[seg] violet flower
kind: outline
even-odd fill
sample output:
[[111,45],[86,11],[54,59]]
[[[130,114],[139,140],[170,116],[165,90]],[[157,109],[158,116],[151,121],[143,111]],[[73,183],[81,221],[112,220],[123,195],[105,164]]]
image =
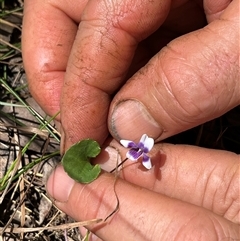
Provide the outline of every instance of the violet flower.
[[153,138],[148,137],[146,134],[143,134],[141,138],[139,143],[136,143],[132,141],[128,140],[120,140],[120,142],[123,146],[127,148],[132,148],[127,152],[126,157],[129,159],[133,161],[134,161],[138,160],[142,155],[142,164],[146,167],[144,168],[151,169],[152,167],[152,165],[150,157],[147,154],[152,148],[154,144],[154,142]]

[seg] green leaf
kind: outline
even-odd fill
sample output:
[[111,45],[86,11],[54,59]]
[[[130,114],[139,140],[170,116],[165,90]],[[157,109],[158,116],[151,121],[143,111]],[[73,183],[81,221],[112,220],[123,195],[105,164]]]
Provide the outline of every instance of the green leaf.
[[64,155],[62,159],[62,162],[64,169],[70,177],[79,182],[84,183],[89,183],[96,179],[99,175],[101,171],[101,169],[99,165],[98,164],[94,166],[90,163],[90,158],[94,158],[95,157],[100,153],[101,149],[99,145],[96,141],[89,139],[85,139],[75,144],[68,149]]

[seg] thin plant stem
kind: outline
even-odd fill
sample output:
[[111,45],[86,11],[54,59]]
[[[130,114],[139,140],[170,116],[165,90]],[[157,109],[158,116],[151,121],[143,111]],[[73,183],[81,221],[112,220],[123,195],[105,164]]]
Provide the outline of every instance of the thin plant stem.
[[112,173],[122,165],[129,159],[127,158],[125,159],[115,167],[115,168],[110,171],[110,173]]

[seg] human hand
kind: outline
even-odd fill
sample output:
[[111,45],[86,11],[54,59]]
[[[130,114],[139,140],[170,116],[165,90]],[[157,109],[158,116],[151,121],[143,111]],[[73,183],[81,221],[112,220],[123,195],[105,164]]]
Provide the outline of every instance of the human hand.
[[[23,52],[31,90],[34,96],[49,114],[54,114],[59,110],[61,101],[61,121],[65,134],[65,148],[80,139],[90,137],[102,143],[108,134],[108,128],[113,136],[118,139],[137,139],[145,132],[158,141],[216,117],[239,104],[238,27],[238,2],[234,1],[228,6],[228,1],[221,1],[222,5],[211,1],[206,1],[204,6],[209,24],[205,28],[185,35],[173,41],[132,77],[124,87],[116,94],[109,112],[110,96],[125,82],[129,67],[138,70],[138,61],[145,63],[149,56],[142,47],[147,43],[151,43],[151,48],[161,48],[150,37],[137,48],[137,43],[152,33],[163,23],[171,6],[171,12],[165,23],[165,29],[171,29],[176,23],[173,19],[178,10],[187,8],[178,2],[170,6],[170,2],[141,2],[143,5],[126,8],[135,10],[139,15],[146,16],[149,24],[132,15],[135,11],[127,11],[127,18],[118,19],[121,15],[111,18],[116,12],[108,10],[99,13],[97,7],[102,5],[102,1],[88,3],[83,2],[72,9],[59,1],[49,7],[43,6],[41,1],[31,1],[31,5],[27,2],[23,42]],[[124,177],[129,183],[119,180],[118,194],[125,207],[119,215],[121,220],[108,228],[99,229],[98,235],[108,240],[115,229],[119,231],[118,236],[124,234],[117,224],[123,225],[123,229],[127,228],[130,223],[134,224],[125,232],[138,232],[138,227],[142,227],[143,233],[150,232],[159,220],[159,213],[164,212],[164,217],[172,221],[176,212],[166,208],[171,198],[164,199],[160,190],[152,192],[150,187],[142,183],[143,176],[128,178]],[[75,216],[77,211],[87,209],[82,204],[95,207],[94,200],[98,202],[102,190],[106,190],[106,197],[110,202],[106,204],[109,209],[103,214],[105,199],[103,199],[103,209],[96,209],[103,215],[114,208],[114,194],[105,187],[112,188],[113,179],[104,173],[99,179],[86,187],[76,183],[67,203],[56,202],[58,206],[77,219],[92,218],[96,212]],[[196,163],[206,160],[214,164],[219,160],[231,160],[235,163],[240,160],[233,154],[220,152],[216,154],[211,151],[180,146],[176,146],[169,151],[165,151],[166,161],[175,160],[183,161],[184,182],[193,189],[192,181],[196,181],[188,172],[193,171],[196,175]],[[186,206],[180,212],[178,225],[172,226],[167,230],[167,221],[162,220],[158,227],[165,228],[161,235],[167,237],[173,227],[178,228],[190,217],[183,214],[200,212],[200,219],[194,219],[198,224],[209,223],[212,218],[230,232],[233,238],[238,237],[235,231],[237,226],[232,223],[239,223],[231,218],[232,224],[211,216],[220,213],[209,214],[189,206],[194,198],[182,187],[182,196],[177,196],[177,183],[175,188],[169,188],[171,194],[162,193],[180,200],[186,196]],[[58,200],[57,191],[60,185],[74,183],[59,168],[48,184],[48,191]],[[201,27],[202,19],[198,11],[184,12],[187,20],[183,25],[185,26],[189,16],[191,20],[201,19],[200,23],[195,20],[193,26]],[[139,225],[138,218],[142,210],[147,211],[147,227]],[[112,19],[118,21],[130,28],[125,32],[113,27]],[[95,190],[95,185],[103,189],[91,194],[97,198],[89,201],[90,195],[84,195],[84,191]],[[34,4],[37,10],[45,9],[32,20]],[[136,207],[136,198],[138,194],[143,197],[140,203]],[[84,201],[76,206],[80,191]],[[158,200],[162,207],[155,207],[152,200]],[[101,20],[99,25],[94,25],[97,21],[88,21],[96,18]],[[104,237],[103,230],[109,230],[109,237]],[[78,32],[76,24],[83,20]],[[204,173],[202,181],[211,176]],[[160,29],[158,32],[161,38],[165,36]],[[230,189],[238,190],[235,185],[231,184]],[[211,218],[207,221],[202,219],[203,215]],[[146,200],[149,200],[150,207],[146,209]],[[109,113],[109,124],[107,129],[106,120]],[[219,173],[232,168],[226,166]],[[158,170],[156,164],[153,170],[148,175]],[[196,194],[205,194],[196,188]],[[84,18],[80,15],[85,7]],[[122,10],[121,1],[117,10]],[[170,178],[166,175],[165,180],[176,180]],[[183,30],[180,35],[186,30],[178,21]],[[239,210],[233,209],[237,216]],[[133,192],[130,197],[127,190]],[[226,178],[233,176],[230,172]],[[160,169],[162,173],[168,169]],[[131,182],[139,186],[131,186]],[[36,29],[39,23],[43,25]],[[173,174],[178,174],[177,168]],[[149,192],[140,186],[148,188]],[[134,58],[132,66],[129,64]],[[180,30],[178,26],[174,31]],[[189,162],[191,169],[187,168]],[[163,189],[168,189],[166,184]],[[164,145],[161,147],[164,153]],[[212,182],[216,184],[214,177]]]
[[[105,1],[62,1],[25,1],[25,15],[23,29],[23,57],[31,91],[34,97],[48,114],[53,115],[59,110],[61,101],[61,122],[64,134],[62,139],[65,144],[65,149],[80,139],[91,138],[103,143],[108,134],[108,128],[114,138],[119,139],[138,139],[144,132],[158,141],[221,115],[228,110],[239,104],[239,47],[238,42],[239,24],[238,1],[204,2],[204,9],[209,23],[206,27],[182,36],[171,42],[157,54],[117,92],[109,110],[111,96],[125,81],[132,58],[134,59],[129,71],[134,73],[141,65],[146,63],[151,56],[150,52],[154,53],[170,40],[177,36],[201,27],[205,24],[205,15],[198,4],[192,1],[150,1],[141,1],[141,5],[134,1],[123,1],[105,4]],[[150,34],[163,25],[154,35]],[[110,121],[107,128],[107,115]],[[141,41],[149,36],[147,40]]]
[[[154,165],[153,169],[146,171],[139,162],[126,162],[120,176],[115,185],[115,189],[120,202],[119,210],[104,223],[94,225],[87,227],[104,241],[135,240],[169,240],[202,240],[207,241],[240,240],[239,230],[240,218],[240,199],[239,192],[240,170],[240,158],[235,154],[225,151],[209,150],[192,146],[163,144],[157,144],[151,152],[151,158]],[[114,176],[104,172],[91,184],[85,185],[75,182],[65,173],[62,167],[58,167],[48,180],[47,188],[49,193],[55,200],[55,204],[62,210],[78,221],[89,220],[95,218],[105,218],[115,209],[117,201],[114,193]],[[101,162],[104,162],[103,167],[108,171],[115,167],[117,158],[116,148],[120,149],[121,155],[125,156],[126,150],[118,146],[115,140],[109,145],[115,148],[107,147],[99,158]]]

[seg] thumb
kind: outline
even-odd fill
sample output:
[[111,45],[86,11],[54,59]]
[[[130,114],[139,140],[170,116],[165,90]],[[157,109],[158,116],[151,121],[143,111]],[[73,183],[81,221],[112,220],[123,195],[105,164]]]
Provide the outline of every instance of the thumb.
[[212,22],[209,25],[202,29],[183,36],[173,41],[148,62],[149,63],[133,76],[123,88],[117,94],[112,102],[109,114],[108,123],[111,134],[117,139],[128,139],[135,140],[139,139],[142,134],[146,133],[157,140],[161,140],[180,132],[191,128],[221,115],[239,104],[240,100],[239,69],[239,23],[237,1],[231,3],[219,19]]

